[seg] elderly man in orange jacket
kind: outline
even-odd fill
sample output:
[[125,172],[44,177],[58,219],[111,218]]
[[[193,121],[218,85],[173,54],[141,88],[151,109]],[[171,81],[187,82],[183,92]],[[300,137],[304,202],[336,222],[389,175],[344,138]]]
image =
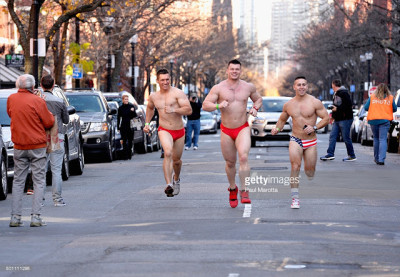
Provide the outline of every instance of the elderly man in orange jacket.
[[35,80],[33,76],[28,74],[19,76],[16,82],[16,87],[19,88],[18,92],[9,96],[7,103],[7,112],[11,119],[11,130],[12,140],[14,144],[14,172],[11,219],[9,227],[19,227],[24,225],[21,219],[22,211],[22,197],[29,166],[31,167],[35,194],[34,197],[31,215],[31,227],[38,227],[46,225],[40,216],[45,186],[46,146],[47,142],[47,138],[45,130],[51,128],[54,124],[54,118],[51,112],[47,108],[46,102],[41,98],[35,95],[34,89],[35,85]]

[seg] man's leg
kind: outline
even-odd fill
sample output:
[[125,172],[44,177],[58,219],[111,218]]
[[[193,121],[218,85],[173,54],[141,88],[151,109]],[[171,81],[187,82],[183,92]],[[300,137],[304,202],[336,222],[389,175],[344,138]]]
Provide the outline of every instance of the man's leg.
[[289,154],[291,165],[290,185],[291,187],[291,197],[292,201],[291,208],[296,208],[296,209],[300,207],[299,202],[299,173],[301,168],[301,164],[303,155],[303,150],[301,146],[296,142],[294,141],[290,141],[289,144]]
[[356,158],[351,138],[350,137],[350,130],[353,119],[348,119],[350,120],[344,120],[340,122],[340,127],[344,142],[345,142],[346,147],[348,156],[352,158]]
[[304,150],[304,169],[305,173],[309,179],[310,180],[312,180],[315,174],[316,165],[317,159],[317,146],[313,146]]
[[184,136],[180,138],[173,143],[172,154],[172,159],[174,175],[174,181],[178,181],[179,179],[182,163],[181,158],[184,146],[184,142],[185,138]]
[[36,214],[41,215],[41,205],[43,201],[44,192],[45,186],[45,176],[46,154],[46,148],[38,148],[40,149],[29,150],[29,154],[31,158],[31,164],[32,176],[34,187],[34,191],[35,191],[32,210],[32,214]]
[[29,167],[29,159],[27,153],[28,150],[22,150],[14,149],[14,176],[12,190],[12,208],[11,215],[17,215],[22,216],[22,198]]
[[193,126],[194,132],[194,136],[193,143],[195,147],[198,147],[198,144],[200,132],[200,119],[196,120],[194,120],[194,124]]
[[236,148],[235,143],[231,137],[222,132],[221,133],[221,148],[222,154],[226,162],[225,169],[230,187],[231,189],[235,189],[236,185],[235,183],[236,169],[236,158],[237,152]]
[[192,140],[193,122],[192,120],[188,120],[187,123],[186,138],[186,142],[185,146],[186,148],[190,148],[192,143]]
[[62,191],[62,178],[61,174],[64,154],[64,142],[60,142],[60,149],[52,152],[51,154],[50,152],[50,161],[52,176],[52,197],[54,204],[62,204],[63,200],[61,195]]
[[327,152],[328,155],[333,156],[334,156],[336,143],[337,138],[339,134],[340,128],[338,122],[334,121],[331,132],[329,138],[329,146]]
[[246,189],[245,184],[245,179],[250,176],[250,168],[248,162],[248,156],[251,146],[250,133],[250,129],[251,128],[247,127],[243,129],[242,129],[238,135],[236,139],[235,144],[238,154],[239,160],[239,176],[241,184],[240,188],[242,191]]
[[172,157],[173,139],[171,135],[166,131],[162,130],[159,132],[159,136],[161,144],[164,150],[164,155],[163,168],[165,180],[167,185],[172,185],[172,179],[171,181],[172,173]]

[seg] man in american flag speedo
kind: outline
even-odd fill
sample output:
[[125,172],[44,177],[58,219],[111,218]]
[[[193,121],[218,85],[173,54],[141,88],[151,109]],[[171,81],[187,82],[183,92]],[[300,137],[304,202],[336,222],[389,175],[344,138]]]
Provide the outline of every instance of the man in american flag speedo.
[[[329,117],[327,111],[320,100],[308,94],[308,82],[304,76],[295,77],[293,88],[296,95],[284,105],[282,113],[275,127],[272,129],[271,134],[274,135],[281,131],[286,121],[291,117],[293,125],[289,145],[289,154],[291,165],[291,174],[290,178],[291,192],[291,209],[300,209],[299,198],[299,174],[301,167],[302,160],[304,157],[304,169],[305,173],[310,179],[314,176],[317,158],[317,142],[316,131],[321,128],[327,125],[329,121]],[[317,117],[323,118],[316,126]]]

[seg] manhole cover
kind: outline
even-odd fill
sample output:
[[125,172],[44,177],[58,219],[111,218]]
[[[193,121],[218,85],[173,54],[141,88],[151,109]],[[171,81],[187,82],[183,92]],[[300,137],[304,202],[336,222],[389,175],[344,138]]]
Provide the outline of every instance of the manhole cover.
[[289,168],[287,167],[252,167],[251,170],[256,171],[261,171],[276,170],[286,170]]

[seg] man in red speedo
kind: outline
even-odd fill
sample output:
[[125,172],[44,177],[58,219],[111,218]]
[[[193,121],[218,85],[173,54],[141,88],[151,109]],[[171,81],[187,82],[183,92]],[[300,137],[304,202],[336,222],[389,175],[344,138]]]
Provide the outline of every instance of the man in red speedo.
[[250,129],[248,124],[246,111],[248,98],[250,97],[254,104],[250,111],[251,115],[256,116],[258,110],[262,104],[262,99],[253,84],[240,80],[241,68],[241,63],[237,60],[232,60],[228,63],[227,74],[227,79],[214,86],[209,93],[203,103],[203,110],[208,111],[213,111],[217,109],[221,110],[221,150],[226,163],[225,169],[230,187],[228,188],[229,194],[229,202],[231,207],[235,208],[238,204],[237,194],[238,188],[235,183],[237,153],[239,157],[239,177],[241,184],[240,196],[242,205],[251,203],[248,192],[245,188],[245,179],[250,176],[250,169],[248,163],[248,155],[251,146]]
[[[149,133],[149,124],[154,114],[154,109],[157,108],[159,115],[159,136],[161,144],[164,150],[164,157],[163,166],[164,176],[167,184],[165,191],[167,197],[172,197],[179,194],[180,188],[180,174],[182,163],[181,158],[184,146],[185,135],[185,131],[182,119],[182,115],[190,115],[192,111],[189,101],[183,91],[170,85],[170,75],[168,70],[164,69],[160,69],[157,73],[157,81],[160,87],[160,90],[150,95],[148,102],[146,114],[146,121],[144,131]],[[172,177],[172,172],[175,175]]]

